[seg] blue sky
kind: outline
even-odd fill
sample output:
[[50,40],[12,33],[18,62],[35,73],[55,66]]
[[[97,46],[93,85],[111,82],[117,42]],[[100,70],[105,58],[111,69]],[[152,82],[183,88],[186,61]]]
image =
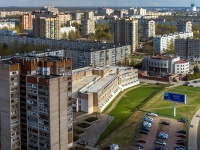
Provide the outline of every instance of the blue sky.
[[51,5],[58,6],[125,6],[129,7],[138,6],[173,6],[177,7],[180,6],[184,6],[189,7],[191,3],[195,3],[198,6],[200,6],[200,0],[0,0],[0,7],[7,6],[41,6],[49,4]]

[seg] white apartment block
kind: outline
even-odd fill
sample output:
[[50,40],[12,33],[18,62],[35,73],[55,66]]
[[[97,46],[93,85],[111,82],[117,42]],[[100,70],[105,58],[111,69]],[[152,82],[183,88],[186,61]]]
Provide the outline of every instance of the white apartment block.
[[200,61],[200,39],[193,39],[187,38],[189,39],[176,39],[175,42],[175,50],[174,54],[177,56],[179,56],[185,58],[192,59],[196,61]]
[[142,19],[140,24],[140,28],[141,32],[140,31],[141,35],[141,40],[144,41],[148,41],[150,37],[156,36],[155,35],[155,21],[152,20]]
[[7,28],[8,30],[15,29],[15,22],[0,22],[0,29]]
[[189,72],[189,61],[181,60],[180,57],[172,56],[166,56],[156,55],[158,56],[146,57],[142,60],[142,70],[147,71],[150,76],[157,76],[161,77],[172,74],[185,74]]
[[68,39],[68,36],[71,31],[75,31],[74,32],[76,31],[75,27],[71,26],[69,27],[61,27],[60,30],[61,34],[61,38],[63,38],[63,34],[66,34],[66,38]]
[[84,14],[84,18],[81,23],[81,31],[83,35],[94,34],[95,32],[95,23],[94,16],[94,12],[90,11],[92,12],[85,12]]
[[105,67],[87,67],[79,69],[73,70],[72,73],[72,88],[73,94],[72,92],[73,110],[76,111],[80,111],[89,113],[98,112],[102,112],[118,94],[119,92],[131,87],[139,84],[140,83],[138,79],[138,70],[130,67],[129,67],[107,66]]
[[146,9],[140,8],[131,8],[128,10],[128,14],[131,15],[138,15],[145,16],[146,14]]
[[97,13],[100,14],[106,15],[110,15],[114,12],[113,9],[104,7],[100,8],[99,7]]
[[153,46],[154,52],[161,54],[165,52],[165,51],[169,49],[170,45],[170,44],[174,44],[174,40],[179,38],[183,38],[185,39],[191,37],[193,37],[193,32],[182,32],[178,33],[166,35],[160,36],[162,35],[156,36],[153,38]]

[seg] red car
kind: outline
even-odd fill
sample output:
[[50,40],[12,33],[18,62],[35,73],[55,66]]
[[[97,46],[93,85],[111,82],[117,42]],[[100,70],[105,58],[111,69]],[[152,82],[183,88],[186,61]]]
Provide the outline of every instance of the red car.
[[180,145],[181,145],[185,146],[186,144],[182,142],[178,142],[175,144]]
[[186,135],[177,135],[177,137],[186,138]]
[[146,141],[142,140],[138,140],[135,142],[142,143],[146,143]]

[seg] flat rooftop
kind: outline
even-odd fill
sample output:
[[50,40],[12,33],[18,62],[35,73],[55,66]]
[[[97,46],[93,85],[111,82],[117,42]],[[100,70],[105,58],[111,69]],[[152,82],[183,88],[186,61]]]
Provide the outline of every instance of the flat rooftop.
[[93,93],[98,92],[102,87],[106,86],[109,82],[110,81],[114,79],[114,77],[115,79],[117,75],[109,75],[107,76],[106,76],[100,79],[100,80],[88,87],[83,89],[83,90],[80,91],[83,93],[88,93],[86,92]]

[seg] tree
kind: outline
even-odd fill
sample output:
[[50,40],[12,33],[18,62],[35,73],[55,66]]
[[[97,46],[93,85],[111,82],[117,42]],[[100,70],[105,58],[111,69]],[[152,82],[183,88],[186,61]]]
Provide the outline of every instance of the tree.
[[169,49],[164,52],[167,54],[174,54],[174,42],[172,40],[168,48]]
[[78,22],[74,22],[70,25],[74,27],[75,27],[77,31],[81,32],[81,24],[77,23]]
[[62,34],[62,39],[67,39],[67,33],[65,32],[63,33]]
[[194,74],[199,73],[200,73],[200,69],[199,69],[198,65],[195,65],[193,69],[194,70]]
[[80,38],[81,38],[80,32],[79,31],[75,31],[74,33],[74,31],[70,31],[68,35],[68,39],[72,40],[76,40]]

